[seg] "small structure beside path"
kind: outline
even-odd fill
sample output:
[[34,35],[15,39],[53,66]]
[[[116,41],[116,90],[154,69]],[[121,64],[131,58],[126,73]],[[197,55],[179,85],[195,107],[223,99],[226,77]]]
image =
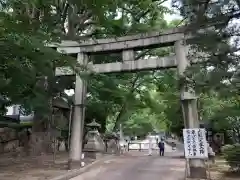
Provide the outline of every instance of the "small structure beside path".
[[99,133],[98,129],[100,126],[94,119],[91,123],[87,124],[87,127],[91,128],[90,129],[87,134],[86,137],[86,142],[87,142],[84,147],[83,151],[86,157],[88,157],[94,159],[98,159],[102,157],[104,152],[105,152],[105,144]]

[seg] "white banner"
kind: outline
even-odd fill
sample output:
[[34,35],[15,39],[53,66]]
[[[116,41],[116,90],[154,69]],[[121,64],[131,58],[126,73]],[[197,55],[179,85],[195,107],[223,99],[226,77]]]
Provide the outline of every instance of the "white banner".
[[184,144],[185,156],[186,158],[190,159],[199,158],[204,159],[208,158],[208,146],[206,138],[206,133],[205,129],[201,128],[195,128],[191,129],[183,129]]

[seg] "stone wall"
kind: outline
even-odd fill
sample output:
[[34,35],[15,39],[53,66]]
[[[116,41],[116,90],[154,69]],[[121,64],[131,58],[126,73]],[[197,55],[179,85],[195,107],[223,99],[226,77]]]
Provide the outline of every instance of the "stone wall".
[[106,152],[112,154],[118,154],[119,152],[119,145],[118,141],[114,139],[111,139],[106,142],[107,144]]
[[[28,134],[26,129],[22,130],[23,131],[18,131],[14,129],[5,127],[6,128],[0,128],[0,154],[7,153],[11,153],[13,152],[19,154],[24,154],[29,153],[29,149],[41,150],[41,147],[37,147],[35,144],[37,143],[32,143],[32,141],[39,142],[36,144],[38,144],[42,145],[45,141],[49,140],[49,134],[43,133],[45,136],[38,136],[36,137],[29,134]],[[52,150],[54,149],[57,151],[66,151],[65,142],[64,140],[59,140],[55,137],[55,141],[52,140]],[[32,146],[36,146],[35,148],[31,148]],[[43,142],[43,143],[38,143],[40,142],[38,141]]]
[[19,143],[18,136],[16,130],[9,128],[0,128],[0,153],[3,153],[15,151],[18,146],[19,148]]

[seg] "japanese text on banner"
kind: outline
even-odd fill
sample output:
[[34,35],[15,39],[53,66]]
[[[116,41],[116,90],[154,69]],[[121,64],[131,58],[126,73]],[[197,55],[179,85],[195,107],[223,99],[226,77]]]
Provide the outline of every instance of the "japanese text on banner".
[[183,131],[184,141],[185,157],[190,159],[195,158],[208,158],[208,150],[207,152],[208,145],[206,139],[206,134],[205,129],[199,128],[194,128],[192,129],[184,129]]

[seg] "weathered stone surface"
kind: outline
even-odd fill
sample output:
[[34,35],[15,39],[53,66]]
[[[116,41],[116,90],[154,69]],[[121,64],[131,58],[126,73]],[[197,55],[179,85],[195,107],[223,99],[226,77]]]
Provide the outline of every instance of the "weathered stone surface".
[[7,128],[1,128],[0,136],[0,140],[1,142],[5,141],[9,141],[9,140],[17,138],[16,137],[16,131],[13,129],[9,128],[5,127]]
[[97,159],[101,158],[103,154],[105,151],[105,145],[103,140],[100,136],[99,132],[97,131],[89,131],[86,137],[87,139],[87,144],[84,146],[84,150],[85,156],[90,158]]
[[30,142],[30,151],[31,155],[40,155],[44,152],[48,152],[52,153],[53,152],[52,143],[51,134],[48,132],[35,132],[31,134],[31,138],[29,144]]
[[115,38],[103,39],[98,39],[83,41],[81,43],[76,41],[63,41],[59,43],[48,44],[49,47],[57,47],[57,50],[60,52],[69,54],[74,53],[80,53],[78,52],[88,53],[101,52],[116,51],[128,49],[136,49],[147,48],[153,46],[160,45],[161,43],[161,47],[173,45],[174,42],[176,41],[184,38],[184,27],[178,27],[180,28],[175,28],[167,30],[160,32],[152,32],[134,35]]
[[[168,57],[154,58],[135,60],[130,60],[122,62],[118,62],[102,64],[89,64],[88,63],[87,68],[89,72],[98,73],[104,73],[123,72],[129,72],[146,70],[161,69],[176,67],[177,66],[176,57],[174,56],[166,56]],[[58,67],[60,68],[56,68],[55,74],[56,76],[69,75],[74,75],[74,71],[69,67]]]
[[3,148],[4,152],[10,152],[14,150],[16,150],[17,146],[18,148],[19,142],[18,140],[14,140],[12,141],[11,141],[5,144],[4,149]]
[[108,146],[107,150],[107,153],[116,154],[118,153],[118,146],[116,140],[112,139],[107,142],[107,148]]
[[123,61],[130,61],[134,59],[135,52],[133,51],[135,50],[126,50],[122,52],[122,57]]
[[147,70],[152,70],[169,68],[176,67],[177,65],[175,56],[167,56],[169,57],[154,58],[144,59],[120,62],[109,63],[103,64],[94,64],[91,70],[96,73],[104,73],[123,72],[129,72]]
[[14,129],[8,128],[0,128],[0,153],[4,153],[8,152],[15,151],[15,149],[19,146],[19,142],[17,138],[17,133]]

